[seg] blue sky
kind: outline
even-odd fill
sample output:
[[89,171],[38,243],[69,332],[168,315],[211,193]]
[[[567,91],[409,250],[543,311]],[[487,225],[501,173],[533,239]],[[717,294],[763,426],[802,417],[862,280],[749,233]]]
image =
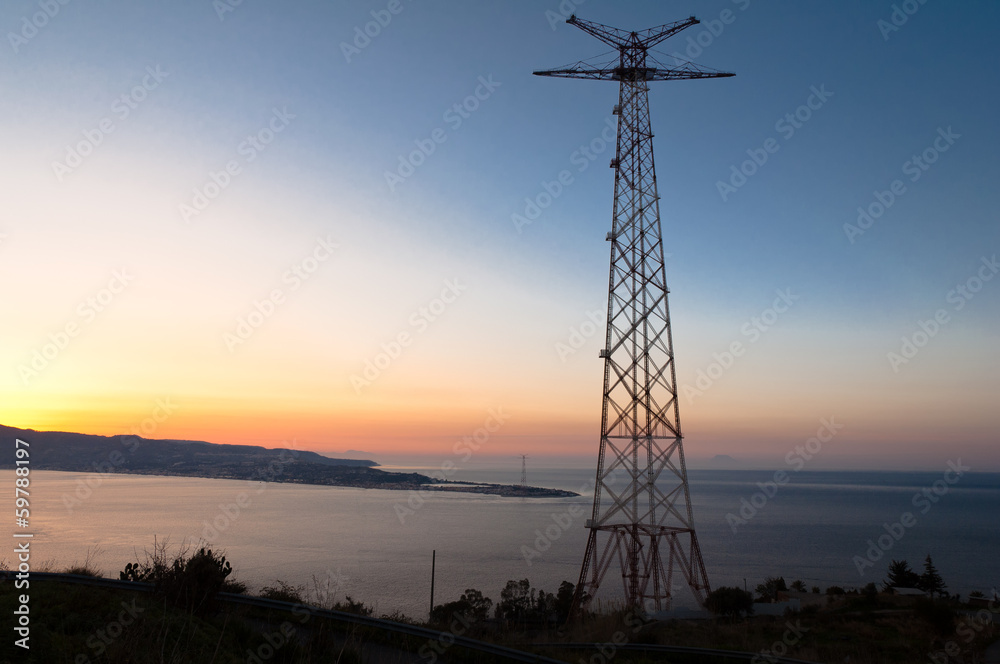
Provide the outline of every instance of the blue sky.
[[[497,439],[496,454],[516,452],[505,436],[544,445],[551,454],[589,455],[596,451],[601,371],[596,334],[568,358],[554,349],[606,302],[612,146],[580,171],[573,153],[600,136],[618,95],[614,83],[540,78],[530,73],[601,54],[608,48],[572,26],[551,20],[560,3],[398,3],[345,3],[245,1],[222,14],[213,2],[74,2],[23,30],[47,3],[9,1],[0,12],[0,74],[5,208],[0,216],[3,311],[16,325],[4,332],[2,390],[9,424],[112,433],[141,418],[154,397],[170,393],[189,406],[159,430],[159,435],[276,444],[292,437],[316,448],[447,453],[454,438],[479,426],[488,408],[505,403],[516,415]],[[899,4],[894,31],[892,2],[585,2],[575,8],[582,18],[636,30],[695,15],[703,21],[660,46],[668,56],[700,42],[697,63],[738,74],[732,79],[655,83],[650,94],[680,385],[691,385],[736,340],[748,349],[705,393],[681,403],[690,455],[777,459],[832,414],[848,423],[837,447],[818,461],[829,466],[877,464],[936,468],[960,451],[996,469],[999,280],[989,281],[957,311],[947,296],[998,252],[996,30],[1000,9],[994,2]],[[137,272],[135,284],[29,385],[17,369],[122,264]],[[341,248],[252,338],[232,352],[222,339],[240,317],[327,233]],[[371,385],[358,392],[350,382],[417,310],[457,277],[469,290]],[[574,181],[520,234],[511,219],[565,169]],[[178,208],[235,160],[239,171],[204,211],[184,222]],[[950,318],[915,356],[894,367],[888,356],[942,307]],[[898,179],[906,189],[853,243],[843,229]],[[106,119],[114,126],[79,166],[59,180],[52,166]],[[753,343],[740,329],[770,306],[781,289],[800,299]],[[725,201],[718,186],[770,138],[779,148]],[[443,139],[411,175],[390,190],[385,175],[437,130]],[[775,124],[810,100],[814,88],[831,93],[791,135]],[[930,149],[937,160],[913,182],[903,164]],[[249,161],[244,140],[271,127],[285,123]],[[125,118],[115,102],[145,80],[149,85]],[[385,23],[365,46],[345,49],[379,15]],[[481,96],[459,124],[450,110],[478,90]],[[953,136],[944,152],[933,147],[940,131]]]

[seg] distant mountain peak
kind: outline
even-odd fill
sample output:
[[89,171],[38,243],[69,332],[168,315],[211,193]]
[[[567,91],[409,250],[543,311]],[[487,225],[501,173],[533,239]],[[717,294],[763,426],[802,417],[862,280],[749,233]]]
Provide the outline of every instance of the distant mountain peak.
[[714,468],[733,469],[742,467],[744,464],[728,454],[718,454],[709,459],[709,465]]

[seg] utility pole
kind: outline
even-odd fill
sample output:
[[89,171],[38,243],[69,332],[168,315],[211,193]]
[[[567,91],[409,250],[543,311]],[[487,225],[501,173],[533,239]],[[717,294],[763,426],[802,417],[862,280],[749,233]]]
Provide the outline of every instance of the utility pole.
[[436,550],[432,550],[432,575],[431,580],[430,603],[430,610],[432,614],[434,607],[434,592],[435,578],[436,556]]

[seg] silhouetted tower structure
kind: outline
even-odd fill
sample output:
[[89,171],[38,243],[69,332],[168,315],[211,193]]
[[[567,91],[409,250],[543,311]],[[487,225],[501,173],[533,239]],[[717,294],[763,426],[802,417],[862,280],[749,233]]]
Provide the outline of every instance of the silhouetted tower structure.
[[649,50],[669,37],[700,22],[692,18],[637,32],[629,32],[573,17],[567,21],[617,50],[614,60],[601,64],[582,62],[561,69],[533,72],[537,75],[617,81],[620,85],[619,102],[613,109],[618,119],[616,153],[610,165],[615,169],[615,191],[611,231],[607,236],[611,249],[606,345],[599,355],[604,361],[604,372],[601,435],[592,518],[586,521],[589,535],[574,602],[574,613],[593,598],[610,568],[616,563],[621,569],[625,600],[629,606],[658,610],[670,608],[674,569],[679,570],[700,604],[710,588],[694,526],[681,433],[659,211],[648,100],[648,83],[655,81],[727,77],[734,74],[705,69],[686,61],[664,67]]
[[527,459],[526,455],[521,455],[522,463],[521,475],[520,484],[521,487],[527,486],[526,473],[526,459]]

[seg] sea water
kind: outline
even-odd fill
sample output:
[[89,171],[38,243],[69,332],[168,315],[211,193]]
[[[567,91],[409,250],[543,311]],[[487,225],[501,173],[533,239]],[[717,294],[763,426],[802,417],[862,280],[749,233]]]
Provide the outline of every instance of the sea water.
[[[578,498],[504,498],[482,494],[430,493],[193,478],[32,471],[30,528],[12,530],[34,533],[31,563],[58,571],[87,559],[106,576],[116,577],[126,563],[143,559],[155,542],[167,543],[170,552],[203,545],[225,552],[238,578],[254,589],[280,581],[302,587],[313,600],[353,598],[375,607],[379,614],[396,612],[425,617],[430,601],[432,551],[436,551],[435,604],[456,599],[467,588],[477,588],[496,601],[506,580],[528,578],[534,587],[554,593],[562,581],[577,582],[592,505],[593,470],[532,468],[529,484],[584,493]],[[1000,474],[969,473],[947,475],[942,472],[798,472],[776,483],[774,471],[689,471],[690,491],[696,528],[711,585],[754,586],[770,575],[824,589],[829,586],[857,587],[884,580],[891,559],[905,559],[919,572],[928,553],[953,594],[1000,587]],[[451,479],[505,483],[520,481],[517,470],[464,470]],[[612,567],[601,589],[609,600],[621,593],[620,574]],[[692,606],[692,597],[680,575],[674,574],[676,604]],[[0,471],[1,480],[13,486],[13,471]],[[0,559],[11,567],[13,554]]]

